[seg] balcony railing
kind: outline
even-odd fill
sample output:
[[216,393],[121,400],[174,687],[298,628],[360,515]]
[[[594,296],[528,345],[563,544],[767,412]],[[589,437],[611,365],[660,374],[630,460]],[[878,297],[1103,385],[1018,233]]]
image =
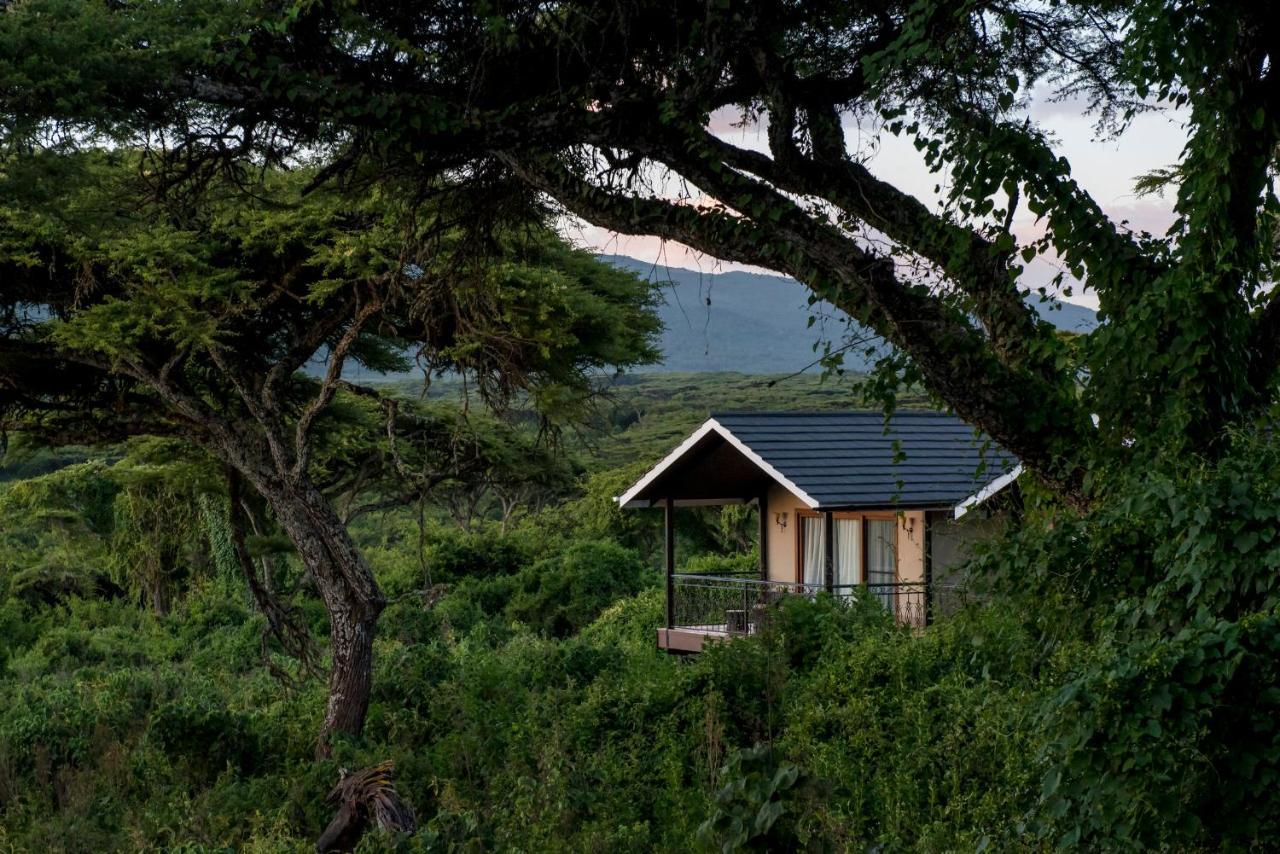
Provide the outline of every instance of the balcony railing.
[[[827,590],[824,585],[777,581],[722,575],[675,574],[672,579],[670,618],[668,627],[714,635],[739,635],[756,633],[767,621],[774,605],[786,596],[813,597]],[[960,603],[961,592],[952,587],[929,586],[922,582],[834,586],[830,592],[838,598],[872,597],[892,613],[901,624],[922,628],[937,617],[954,611]]]

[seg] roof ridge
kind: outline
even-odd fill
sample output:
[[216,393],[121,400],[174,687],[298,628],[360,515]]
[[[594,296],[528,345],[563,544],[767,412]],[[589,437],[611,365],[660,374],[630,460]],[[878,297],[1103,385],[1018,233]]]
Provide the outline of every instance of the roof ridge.
[[[651,503],[662,495],[659,483],[652,494],[645,493],[687,454],[720,452],[705,437],[718,436],[760,471],[814,509],[893,506],[966,507],[1012,482],[1020,470],[1015,457],[953,413],[919,409],[897,410],[886,423],[884,410],[861,410],[781,411],[733,411],[716,413],[619,498],[625,506],[635,500]],[[710,457],[696,456],[689,461],[687,471],[677,468],[668,485],[674,487],[683,478],[695,473]]]
[[[725,410],[713,411],[709,412],[711,418],[730,416],[857,416],[862,415],[884,417],[885,413],[880,410]],[[902,409],[890,414],[891,419],[903,415],[944,417],[963,422],[961,418],[952,413],[930,409]]]

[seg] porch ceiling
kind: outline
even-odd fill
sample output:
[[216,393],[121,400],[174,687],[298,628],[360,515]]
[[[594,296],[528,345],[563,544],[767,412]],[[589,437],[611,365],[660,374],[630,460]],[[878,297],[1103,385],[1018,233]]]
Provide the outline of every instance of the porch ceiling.
[[632,496],[625,506],[630,507],[656,506],[670,496],[676,506],[746,503],[759,497],[775,480],[716,431],[709,431],[699,437],[661,472]]

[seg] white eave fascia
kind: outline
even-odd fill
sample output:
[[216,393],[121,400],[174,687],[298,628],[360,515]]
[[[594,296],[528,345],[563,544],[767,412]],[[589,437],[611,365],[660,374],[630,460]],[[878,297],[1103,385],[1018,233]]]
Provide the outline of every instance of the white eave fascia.
[[812,509],[819,508],[819,503],[742,442],[715,419],[711,418],[669,454],[622,495],[615,499],[622,508],[653,506],[650,502],[636,500],[636,496],[641,492],[708,434],[715,432],[759,468]]
[[954,519],[958,520],[968,513],[972,509],[980,505],[1014,482],[1023,473],[1023,466],[1019,464],[1008,472],[992,481],[976,493],[958,504],[954,509]]

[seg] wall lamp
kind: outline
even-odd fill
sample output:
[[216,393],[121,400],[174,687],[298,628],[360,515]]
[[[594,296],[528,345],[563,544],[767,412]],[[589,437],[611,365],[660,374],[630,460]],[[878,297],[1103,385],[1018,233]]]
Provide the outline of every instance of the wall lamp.
[[775,522],[779,528],[784,529],[787,527],[788,516],[788,512],[777,512],[775,515]]

